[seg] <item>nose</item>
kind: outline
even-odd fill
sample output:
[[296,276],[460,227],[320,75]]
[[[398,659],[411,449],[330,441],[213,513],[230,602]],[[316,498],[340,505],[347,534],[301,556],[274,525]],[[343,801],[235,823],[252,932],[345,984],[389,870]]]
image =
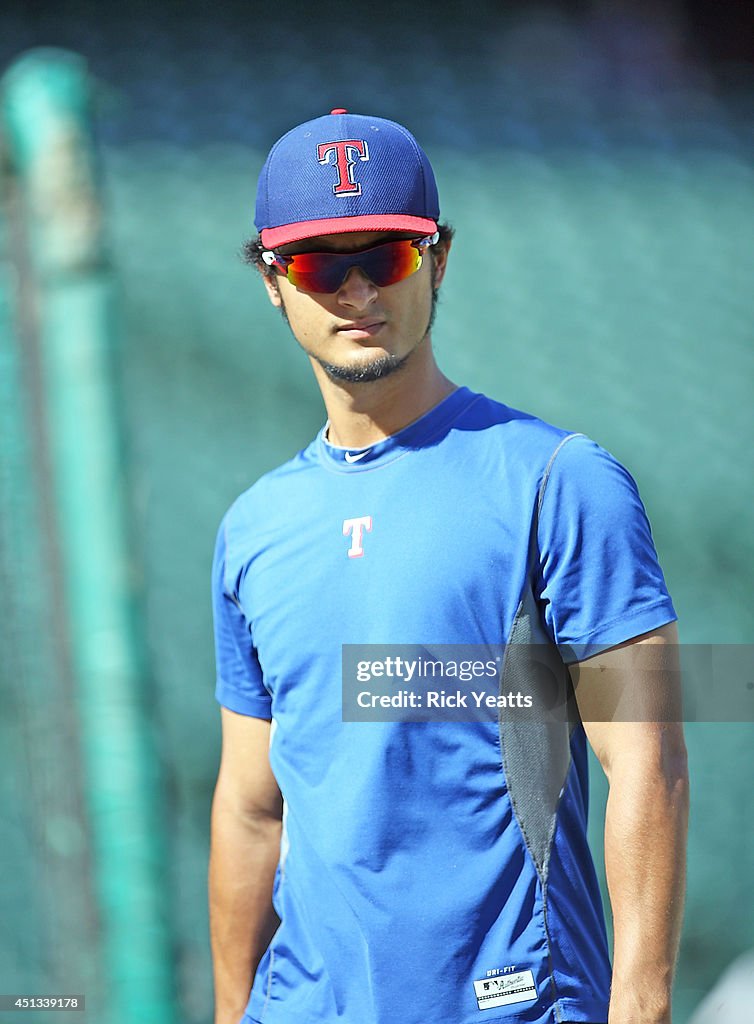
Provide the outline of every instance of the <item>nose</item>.
[[353,309],[366,309],[377,296],[378,292],[377,287],[365,273],[359,267],[352,267],[346,275],[337,293],[338,303]]

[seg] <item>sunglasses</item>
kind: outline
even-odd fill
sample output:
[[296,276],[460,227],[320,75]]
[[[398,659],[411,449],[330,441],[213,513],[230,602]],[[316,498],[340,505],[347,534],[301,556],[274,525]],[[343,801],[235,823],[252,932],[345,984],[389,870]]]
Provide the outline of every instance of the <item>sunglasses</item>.
[[407,278],[419,269],[427,249],[439,240],[439,233],[417,239],[405,239],[390,241],[362,250],[347,253],[335,252],[309,252],[291,255],[283,255],[270,250],[261,252],[263,261],[281,275],[285,275],[294,286],[310,292],[321,293],[334,293],[338,291],[350,269],[357,266],[377,287],[386,287]]

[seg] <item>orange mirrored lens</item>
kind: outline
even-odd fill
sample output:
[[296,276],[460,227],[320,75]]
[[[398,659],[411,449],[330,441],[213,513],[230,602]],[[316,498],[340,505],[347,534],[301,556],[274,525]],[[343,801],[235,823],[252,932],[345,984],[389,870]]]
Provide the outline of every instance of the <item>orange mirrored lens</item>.
[[366,250],[349,253],[303,253],[287,257],[287,276],[293,285],[307,291],[322,293],[334,293],[339,289],[348,271],[353,267],[361,269],[377,287],[386,287],[406,278],[418,270],[422,263],[423,249],[418,248],[410,238],[384,243]]

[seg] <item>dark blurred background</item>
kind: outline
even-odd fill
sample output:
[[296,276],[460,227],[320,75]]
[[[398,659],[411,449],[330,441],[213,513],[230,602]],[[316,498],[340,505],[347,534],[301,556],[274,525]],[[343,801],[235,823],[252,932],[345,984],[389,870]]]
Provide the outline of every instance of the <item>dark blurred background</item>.
[[[563,426],[592,435],[627,464],[639,483],[687,643],[754,643],[751,583],[754,564],[752,447],[754,136],[754,6],[746,3],[658,2],[411,4],[184,2],[6,2],[0,11],[0,69],[39,45],[64,48],[86,58],[95,95],[94,126],[117,308],[117,377],[133,556],[146,657],[143,697],[152,758],[158,763],[159,871],[178,1019],[188,1024],[211,1021],[211,992],[205,887],[209,807],[219,751],[208,579],[215,530],[227,505],[260,474],[304,447],[324,418],[307,362],[237,254],[252,228],[256,177],[270,144],[292,125],[338,106],[397,119],[413,130],[436,167],[443,214],[458,231],[434,335],[440,363],[449,377]],[[101,907],[90,878],[96,868],[65,607],[46,479],[51,470],[39,397],[24,366],[34,302],[25,293],[19,202],[10,187],[0,221],[7,321],[0,354],[6,404],[0,434],[0,625],[3,771],[0,780],[0,991],[87,991],[90,1022],[107,1021],[107,977],[100,964]],[[727,965],[754,942],[753,730],[751,723],[689,725],[693,795],[687,916],[676,997],[676,1024],[684,1024]],[[599,863],[605,784],[595,770],[591,835]]]

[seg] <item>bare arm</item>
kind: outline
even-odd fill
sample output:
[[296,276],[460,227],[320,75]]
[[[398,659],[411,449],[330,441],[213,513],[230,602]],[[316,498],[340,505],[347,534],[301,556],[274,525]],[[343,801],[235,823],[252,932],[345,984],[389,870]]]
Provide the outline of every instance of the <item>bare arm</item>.
[[685,884],[685,866],[689,787],[680,708],[680,676],[675,625],[670,625],[581,663],[573,672],[579,706],[586,734],[610,782],[605,825],[605,865],[614,925],[614,955],[609,1024],[671,1024],[671,989],[681,930]]
[[238,1024],[244,1013],[256,968],[278,924],[271,902],[273,882],[280,851],[282,800],[269,764],[270,722],[237,714],[222,708],[223,737],[222,757],[212,808],[209,878],[210,930],[215,986],[215,1024]]

